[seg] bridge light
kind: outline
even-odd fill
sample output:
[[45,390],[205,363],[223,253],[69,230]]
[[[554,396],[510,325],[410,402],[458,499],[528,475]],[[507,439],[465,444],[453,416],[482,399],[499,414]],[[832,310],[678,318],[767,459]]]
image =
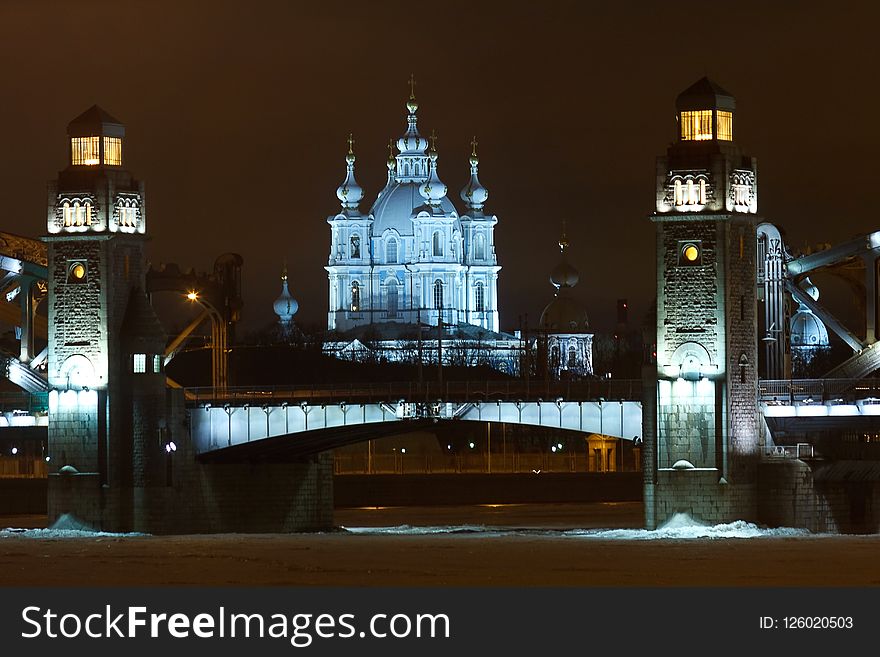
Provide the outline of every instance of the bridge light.
[[210,411],[210,410],[212,406],[209,402],[204,405],[204,409],[206,412]]
[[401,448],[401,453],[404,454],[406,453],[406,448]]
[[472,449],[476,448],[475,447],[475,443],[473,442],[469,442],[469,447]]
[[18,454],[18,449],[17,447],[13,447],[11,450],[11,454],[14,456]]
[[551,446],[551,450],[554,454],[557,450],[557,449],[556,445],[552,445],[554,446]]
[[50,462],[51,458],[50,456],[46,456],[45,459],[45,460],[47,463]]
[[447,449],[451,451],[452,447],[452,445],[451,444],[447,444]]
[[186,297],[189,301],[194,302],[198,300],[199,296],[198,292],[194,290],[190,290],[186,295]]

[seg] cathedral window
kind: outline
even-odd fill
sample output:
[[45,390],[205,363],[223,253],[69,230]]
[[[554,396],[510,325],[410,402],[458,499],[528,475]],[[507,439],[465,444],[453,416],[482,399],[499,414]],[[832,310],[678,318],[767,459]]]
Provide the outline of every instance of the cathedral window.
[[116,166],[121,166],[122,162],[122,139],[117,137],[109,137],[105,136],[103,139],[103,158],[104,164]]
[[71,138],[71,164],[77,166],[82,165],[91,166],[100,164],[100,137],[77,137]]
[[474,256],[475,260],[484,260],[486,256],[485,253],[485,239],[482,233],[478,233],[475,237],[474,248]]
[[482,282],[477,282],[474,287],[475,307],[476,312],[485,312],[485,293],[484,286]]
[[433,288],[433,293],[434,309],[443,309],[443,284],[441,280],[437,279],[434,283]]
[[390,264],[398,264],[398,243],[396,239],[392,237],[393,238],[389,238],[386,244],[386,262]]
[[351,285],[351,301],[350,308],[352,312],[356,312],[360,310],[360,287],[358,281],[353,281]]
[[558,369],[560,362],[560,351],[558,345],[555,344],[551,347],[550,360],[551,369]]
[[435,231],[433,234],[433,256],[438,257],[443,255],[443,242],[442,235],[440,231]]
[[570,369],[576,368],[577,364],[577,353],[576,348],[573,344],[568,347],[568,363],[567,367]]
[[717,139],[722,140],[730,141],[733,139],[732,132],[732,122],[733,124],[732,112],[719,110],[717,113]]
[[360,234],[353,234],[350,239],[350,257],[353,259],[358,259],[361,257],[360,252]]
[[398,284],[396,280],[390,279],[387,285],[387,316],[390,318],[396,318],[398,309]]

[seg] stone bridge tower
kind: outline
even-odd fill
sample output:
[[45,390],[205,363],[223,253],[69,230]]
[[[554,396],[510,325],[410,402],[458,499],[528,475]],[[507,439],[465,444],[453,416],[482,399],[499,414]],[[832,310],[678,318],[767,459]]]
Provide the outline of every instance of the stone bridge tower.
[[678,512],[712,523],[755,519],[757,462],[759,458],[756,392],[756,236],[757,198],[756,159],[744,155],[735,141],[735,102],[733,96],[705,77],[679,95],[676,102],[677,136],[665,155],[657,158],[655,224],[657,240],[657,304],[656,369],[650,368],[645,403],[645,490],[646,526],[656,528]]
[[95,105],[68,124],[70,163],[49,186],[47,223],[48,265],[48,373],[50,413],[48,452],[61,471],[49,477],[49,523],[67,512],[93,528],[116,530],[142,529],[149,505],[143,498],[146,487],[166,474],[161,439],[165,424],[166,404],[163,353],[166,338],[144,292],[146,220],[143,186],[123,168],[125,126]]

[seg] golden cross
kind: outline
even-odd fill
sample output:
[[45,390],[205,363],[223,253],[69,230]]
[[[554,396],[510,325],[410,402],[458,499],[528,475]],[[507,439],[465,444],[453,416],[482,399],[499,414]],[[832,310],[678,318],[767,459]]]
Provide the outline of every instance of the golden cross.
[[476,136],[474,136],[471,142],[472,148],[472,156],[477,157],[476,148],[478,144],[476,140]]
[[415,81],[414,74],[411,74],[409,81],[410,89],[410,99],[415,99],[414,92],[414,87],[416,83]]
[[566,230],[566,220],[567,219],[563,218],[562,223],[562,234],[559,243],[560,248],[564,253],[565,248],[569,246],[569,243],[567,239]]
[[349,149],[348,153],[353,155],[353,146],[354,142],[353,135],[354,134],[350,133],[347,142],[348,140]]
[[389,139],[387,147],[389,152],[389,159],[393,158],[393,139]]
[[431,146],[431,150],[436,151],[436,143],[437,137],[434,130],[432,130],[431,137],[430,136],[432,144]]

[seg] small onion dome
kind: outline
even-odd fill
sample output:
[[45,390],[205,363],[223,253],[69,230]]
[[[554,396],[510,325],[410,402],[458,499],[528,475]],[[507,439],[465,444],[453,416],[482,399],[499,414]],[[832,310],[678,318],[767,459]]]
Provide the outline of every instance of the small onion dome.
[[809,277],[806,277],[800,282],[799,287],[814,301],[818,301],[819,295],[819,291],[817,287],[813,284]]
[[282,323],[289,323],[298,310],[298,302],[289,294],[287,271],[285,266],[282,275],[282,291],[279,297],[275,301],[273,305],[274,311]]
[[550,282],[557,288],[570,288],[575,286],[579,280],[579,273],[575,267],[564,260],[551,270]]
[[422,197],[426,200],[429,205],[439,205],[441,199],[446,197],[448,189],[445,183],[440,180],[437,173],[437,163],[438,155],[435,149],[432,148],[429,154],[430,162],[430,172],[428,178],[424,184],[420,186],[419,191]]
[[557,295],[545,308],[541,315],[540,324],[541,328],[549,333],[563,334],[570,333],[584,333],[589,332],[589,319],[585,308],[568,294],[567,288],[563,288]]
[[407,121],[407,129],[404,135],[397,140],[397,146],[398,150],[401,154],[414,155],[424,155],[428,145],[428,141],[418,133],[417,118],[416,113],[418,109],[418,104],[412,94],[406,104],[408,112]]
[[342,184],[337,188],[336,194],[342,205],[343,209],[356,209],[364,195],[364,191],[357,182],[355,178],[355,156],[353,152],[353,140],[351,135],[349,135],[349,150],[346,156],[347,170],[346,177]]
[[488,198],[488,191],[480,182],[478,178],[478,168],[479,160],[476,154],[476,143],[474,140],[474,149],[471,155],[470,160],[471,173],[469,181],[465,187],[461,190],[460,197],[467,207],[480,211]]

